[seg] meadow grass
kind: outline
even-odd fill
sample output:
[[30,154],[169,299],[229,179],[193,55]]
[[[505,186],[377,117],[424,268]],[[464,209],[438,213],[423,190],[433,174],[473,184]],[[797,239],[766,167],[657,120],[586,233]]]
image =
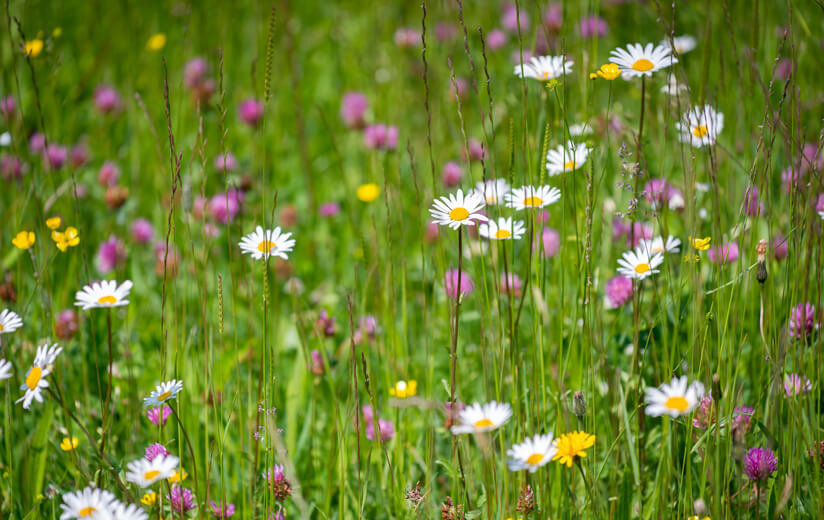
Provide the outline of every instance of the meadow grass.
[[[166,2],[112,3],[6,2],[0,39],[2,126],[10,141],[1,150],[0,306],[18,314],[24,325],[0,332],[2,395],[0,513],[3,518],[202,518],[220,516],[210,503],[233,503],[234,518],[685,518],[818,518],[824,510],[820,400],[824,193],[822,174],[822,2],[494,2]],[[520,240],[485,240],[474,225],[452,229],[432,223],[432,201],[491,179],[561,190],[560,200],[543,208],[520,210],[489,203],[482,214],[524,221]],[[635,42],[656,44],[687,34],[698,44],[644,78],[590,79],[615,49]],[[540,433],[559,437],[579,430],[596,438],[566,465],[547,459],[536,471],[510,471],[512,446]],[[681,240],[650,277],[613,282],[621,256],[652,236]],[[187,476],[138,487],[128,470],[154,442],[163,444]],[[491,431],[452,435],[462,406],[492,401],[511,406],[511,418]],[[102,280],[132,281],[128,306],[84,309],[74,305],[83,286]],[[237,245],[258,226],[293,234],[294,246],[257,260]],[[685,410],[655,413],[650,390],[684,375],[692,385]],[[534,55],[566,56],[572,68],[544,82],[512,73]],[[586,144],[589,156],[558,176],[546,170],[546,154],[569,141]],[[166,402],[166,425],[150,421],[144,402],[160,382],[182,380],[182,390]],[[71,505],[66,495],[91,487],[106,490],[132,510]],[[708,104],[724,115],[723,129],[695,130],[683,114]],[[28,409],[16,402],[39,374],[50,383]],[[680,121],[697,140],[708,133],[709,145],[696,147],[675,128]],[[36,355],[37,346],[62,346],[57,356]]]

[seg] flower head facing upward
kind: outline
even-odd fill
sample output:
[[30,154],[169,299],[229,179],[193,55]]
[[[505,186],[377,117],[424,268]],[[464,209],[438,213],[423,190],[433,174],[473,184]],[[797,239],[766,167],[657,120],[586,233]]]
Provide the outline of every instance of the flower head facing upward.
[[21,250],[26,250],[30,248],[35,242],[36,238],[34,233],[30,231],[19,231],[12,240],[12,244],[17,248]]
[[112,307],[124,306],[129,304],[128,296],[133,285],[131,281],[127,280],[118,286],[117,281],[111,280],[109,281],[96,282],[91,285],[86,285],[81,291],[77,291],[75,297],[75,306],[81,306],[83,310]]
[[110,517],[117,500],[112,493],[98,488],[87,487],[80,491],[65,493],[63,496],[63,502],[60,507],[64,510],[59,519],[63,520],[87,518],[93,520],[100,518],[106,519]]
[[551,460],[558,460],[560,464],[565,465],[570,468],[576,460],[587,456],[585,450],[593,446],[596,440],[596,436],[582,431],[576,431],[561,435],[556,442],[557,451]]
[[711,105],[704,105],[700,107],[694,107],[684,114],[681,121],[675,123],[676,130],[679,132],[679,138],[681,142],[688,143],[695,147],[710,146],[714,144],[717,137],[723,129],[724,125],[724,113],[716,112]]
[[144,398],[144,407],[155,407],[160,406],[168,401],[176,398],[183,388],[183,384],[182,380],[172,380],[170,381],[164,382],[157,386],[155,390],[151,393],[149,397]]
[[147,49],[151,51],[159,51],[165,46],[167,39],[166,35],[163,33],[157,33],[152,35],[147,42]]
[[523,221],[515,221],[510,217],[500,217],[496,220],[491,220],[486,223],[480,224],[478,228],[479,235],[490,240],[520,240],[526,231]]
[[22,319],[15,312],[5,308],[0,314],[0,334],[11,333],[22,327],[23,323]]
[[561,192],[556,188],[545,185],[536,187],[526,185],[519,188],[512,189],[506,196],[507,206],[516,210],[535,209],[544,207],[556,203],[561,197]]
[[518,471],[527,470],[532,474],[542,466],[550,462],[556,454],[557,450],[552,433],[544,435],[536,435],[531,438],[526,438],[522,443],[514,445],[506,452],[509,458],[507,465],[510,471]]
[[652,73],[677,63],[678,59],[671,55],[670,47],[663,45],[654,46],[650,43],[645,46],[638,44],[630,44],[625,48],[618,48],[613,50],[610,55],[611,61],[619,66],[625,79],[630,79],[644,76],[651,77]]
[[572,66],[575,62],[568,59],[564,56],[541,56],[530,58],[528,63],[519,64],[514,66],[514,74],[519,77],[530,78],[545,82],[567,75],[572,73]]
[[74,227],[69,226],[62,232],[55,230],[51,232],[51,237],[55,244],[61,252],[65,252],[68,247],[76,247],[79,243],[79,235],[78,230]]
[[711,241],[711,237],[699,238],[695,238],[689,237],[690,244],[697,250],[701,251],[705,251],[709,249]]
[[565,172],[573,171],[583,166],[587,159],[590,151],[585,143],[576,143],[569,141],[564,145],[560,145],[552,150],[548,151],[546,159],[547,161],[546,165],[547,171],[550,176],[555,176]]
[[288,259],[287,253],[291,252],[295,244],[295,240],[290,238],[292,233],[282,233],[280,227],[277,227],[273,230],[264,230],[261,226],[257,226],[256,230],[252,233],[243,237],[239,244],[243,253],[252,255],[254,260],[266,259],[271,256],[281,257],[285,260]]
[[451,427],[451,432],[456,435],[458,434],[490,432],[499,428],[511,418],[512,410],[509,404],[493,401],[483,404],[475,403],[460,411],[457,416],[457,423]]
[[748,478],[753,481],[760,482],[766,481],[771,475],[777,471],[777,460],[773,451],[765,448],[756,447],[749,450],[746,455],[744,462],[745,472]]
[[70,437],[65,437],[61,440],[60,447],[61,451],[71,451],[77,448],[79,444],[79,441],[77,437],[68,438]]
[[417,382],[414,380],[405,381],[400,379],[389,391],[390,395],[399,399],[403,399],[417,395]]
[[135,484],[142,488],[148,487],[155,483],[173,476],[180,460],[175,456],[169,455],[157,454],[153,459],[149,460],[143,457],[128,463],[125,478],[127,481]]
[[647,405],[645,414],[656,417],[663,415],[668,415],[674,418],[689,414],[699,403],[704,394],[704,387],[702,383],[695,381],[689,385],[687,376],[674,377],[670,383],[665,383],[658,387],[646,387],[644,400]]
[[366,183],[359,186],[356,191],[356,196],[360,201],[365,202],[372,202],[377,199],[380,194],[380,188],[377,184],[373,183]]
[[448,196],[444,196],[434,200],[433,204],[429,211],[434,223],[454,229],[458,229],[462,226],[474,226],[476,220],[487,221],[487,217],[479,212],[484,208],[485,204],[484,200],[481,195],[471,191],[465,195],[460,188],[456,193]]
[[640,248],[635,250],[626,251],[618,261],[619,266],[618,273],[628,278],[642,280],[660,271],[656,268],[663,263],[663,257],[661,253],[651,254]]

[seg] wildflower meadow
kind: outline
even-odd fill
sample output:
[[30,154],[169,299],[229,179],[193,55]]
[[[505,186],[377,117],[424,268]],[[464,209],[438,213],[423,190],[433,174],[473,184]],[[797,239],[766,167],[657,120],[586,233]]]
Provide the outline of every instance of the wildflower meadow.
[[0,18],[0,512],[1,519],[116,520],[233,519],[811,519],[824,517],[824,422],[822,418],[822,276],[824,272],[824,4],[819,0],[680,1],[644,0],[456,0],[304,2],[75,2],[5,0]]

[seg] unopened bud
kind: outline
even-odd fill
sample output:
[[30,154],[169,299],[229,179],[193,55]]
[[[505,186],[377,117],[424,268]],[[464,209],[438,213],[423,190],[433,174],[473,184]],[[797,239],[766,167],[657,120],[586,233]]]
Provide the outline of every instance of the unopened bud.
[[714,400],[720,400],[722,396],[721,388],[720,383],[720,377],[718,373],[714,373],[712,377],[712,396]]
[[762,239],[759,242],[756,248],[757,257],[756,279],[762,286],[767,278],[768,274],[765,261],[768,245],[767,241]]
[[697,517],[705,517],[708,513],[707,506],[705,502],[702,498],[699,498],[694,501],[694,511]]
[[758,242],[756,247],[757,259],[758,263],[763,263],[765,260],[768,247],[768,242],[763,239]]
[[586,414],[586,402],[584,396],[581,391],[575,391],[573,395],[573,412],[579,419],[583,419]]

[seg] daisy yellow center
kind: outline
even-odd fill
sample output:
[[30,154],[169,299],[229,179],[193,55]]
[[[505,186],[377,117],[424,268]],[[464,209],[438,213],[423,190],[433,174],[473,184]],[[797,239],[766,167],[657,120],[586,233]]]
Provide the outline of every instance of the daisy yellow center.
[[577,163],[574,161],[568,161],[564,163],[564,169],[567,170],[573,170],[577,167]]
[[685,397],[677,396],[668,398],[664,404],[666,408],[677,410],[680,412],[685,412],[689,408],[689,404]]
[[523,202],[524,206],[533,207],[540,206],[543,202],[541,198],[537,197],[526,197]]
[[159,401],[163,401],[167,399],[171,396],[171,392],[169,391],[167,391],[157,396],[157,400]]
[[42,369],[37,366],[33,366],[29,372],[26,378],[25,383],[30,390],[34,390],[38,385],[42,377]]
[[513,234],[507,230],[502,229],[498,229],[495,234],[495,238],[499,239],[503,239],[510,238]]
[[497,201],[497,197],[494,195],[488,195],[486,198],[486,202],[489,204],[495,204]]
[[484,418],[474,423],[474,427],[477,429],[490,427],[494,426],[494,422],[487,418]]
[[99,298],[98,301],[99,304],[112,305],[118,300],[113,296],[111,295],[107,295]]
[[650,271],[650,265],[646,263],[642,263],[637,265],[634,269],[635,269],[636,273],[641,274],[642,274],[646,273]]
[[466,220],[469,216],[469,211],[464,208],[460,207],[454,209],[450,211],[449,216],[451,220],[457,221],[461,221]]
[[527,463],[531,465],[536,465],[542,461],[544,457],[544,455],[540,453],[535,453],[531,455],[526,459]]
[[707,126],[703,125],[699,125],[695,127],[694,127],[692,132],[695,137],[698,138],[702,138],[708,134],[708,130]]
[[257,247],[258,251],[262,252],[263,253],[268,253],[275,247],[275,243],[267,240],[264,240],[259,243]]
[[91,506],[89,506],[84,508],[80,509],[78,513],[81,518],[89,517],[91,516],[98,511],[97,509]]
[[643,58],[634,62],[632,66],[633,69],[640,72],[644,72],[652,70],[654,67],[653,63],[649,59]]
[[160,471],[156,470],[151,470],[144,473],[144,479],[148,481],[148,480],[152,480],[156,478],[160,473]]
[[0,324],[0,331],[2,331],[4,329],[2,324]]

